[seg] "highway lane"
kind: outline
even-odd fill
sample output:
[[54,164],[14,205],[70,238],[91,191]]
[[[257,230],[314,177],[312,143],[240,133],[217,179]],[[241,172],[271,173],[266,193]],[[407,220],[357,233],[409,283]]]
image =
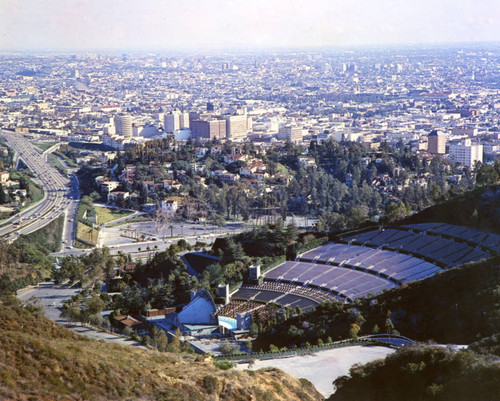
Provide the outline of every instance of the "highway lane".
[[[77,204],[79,195],[73,189],[68,188],[69,178],[65,177],[62,173],[46,161],[46,153],[41,155],[29,141],[25,137],[20,134],[0,130],[0,135],[4,137],[7,141],[7,145],[12,148],[28,167],[42,186],[44,193],[44,197],[36,204],[22,211],[2,224],[0,228],[0,236],[5,237],[10,241],[15,240],[19,234],[28,234],[37,230],[48,224],[68,209],[67,219],[74,219],[69,215],[73,214]],[[76,199],[70,199],[70,197],[76,197]]]

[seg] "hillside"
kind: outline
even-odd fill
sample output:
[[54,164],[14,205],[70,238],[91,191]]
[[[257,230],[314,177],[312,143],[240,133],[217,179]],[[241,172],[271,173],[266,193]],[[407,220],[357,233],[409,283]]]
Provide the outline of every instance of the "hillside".
[[375,297],[377,301],[376,305],[365,303],[362,308],[366,320],[365,324],[370,327],[377,323],[381,327],[381,322],[389,313],[395,328],[403,334],[420,341],[434,340],[440,343],[467,344],[485,337],[500,332],[500,268],[500,257],[497,256],[486,261],[464,265],[464,266],[447,270],[430,278],[412,283],[405,288],[397,288]]
[[328,401],[348,401],[352,400],[375,401],[403,401],[407,400],[464,401],[476,400],[487,401],[496,401],[500,392],[500,361],[496,358],[476,354],[469,351],[454,352],[444,347],[405,347],[383,360],[375,361],[365,365],[353,367],[350,371],[350,377],[344,376],[334,381],[337,391],[330,397]]
[[473,190],[467,192],[447,201],[427,208],[420,212],[402,220],[399,224],[415,224],[429,222],[441,222],[451,224],[462,225],[474,227],[485,231],[500,232],[500,209],[498,206],[500,203],[500,185],[497,184],[487,188],[479,187]]
[[53,220],[46,226],[28,235],[20,235],[18,239],[12,243],[8,243],[4,241],[0,241],[0,294],[8,292],[13,292],[20,288],[43,281],[45,279],[51,277],[52,271],[52,261],[48,254],[58,249],[61,243],[62,229],[64,217],[60,216]]
[[86,400],[90,401],[137,400],[146,401],[191,400],[322,400],[321,396],[308,381],[295,379],[278,370],[272,369],[255,372],[239,372],[219,369],[210,361],[204,361],[200,356],[163,353],[108,344],[82,337],[50,321],[36,311],[19,306],[16,300],[10,297],[4,298],[0,305],[0,399],[4,401],[19,401]]

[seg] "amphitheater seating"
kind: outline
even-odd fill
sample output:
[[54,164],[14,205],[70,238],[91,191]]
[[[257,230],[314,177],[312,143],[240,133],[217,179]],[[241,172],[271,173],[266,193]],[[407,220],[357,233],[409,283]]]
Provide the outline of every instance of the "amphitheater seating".
[[265,306],[265,304],[261,303],[257,303],[252,301],[238,300],[231,300],[228,304],[224,305],[217,313],[218,315],[223,316],[235,318],[236,320],[237,314],[243,314]]
[[[296,268],[301,265],[295,265],[284,275],[279,278],[282,280],[287,280],[299,283],[303,283],[313,279],[329,269],[321,264],[332,264],[377,275],[391,280],[396,284],[401,284],[408,281],[408,277],[414,274],[415,270],[409,270],[415,266],[420,265],[425,268],[429,276],[440,270],[437,266],[421,265],[424,261],[411,255],[398,253],[392,251],[379,249],[374,249],[358,245],[338,244],[327,244],[315,250],[314,257],[316,264],[308,263],[311,267],[302,266],[299,276]],[[298,257],[299,262],[305,262],[312,259],[310,251]],[[331,257],[332,250],[338,253],[338,257]],[[413,234],[402,231],[405,237],[411,236]],[[398,234],[398,240],[403,238]]]
[[[340,299],[330,292],[315,288],[305,287],[304,286],[287,283],[271,281],[265,281],[261,284],[257,285],[245,285],[238,290],[232,297],[232,299],[244,300],[244,299],[260,302],[271,302],[279,304],[282,296],[291,294],[297,297],[307,299],[311,301],[316,305],[325,302],[339,301]],[[246,299],[245,295],[250,296]]]
[[[356,244],[378,248],[385,248],[388,250],[398,250],[402,252],[408,253],[416,257],[423,258],[439,263],[447,267],[451,267],[461,264],[490,257],[491,253],[474,247],[462,241],[459,244],[455,239],[442,237],[438,235],[428,235],[423,230],[428,226],[420,227],[422,230],[417,232],[394,229],[376,230],[369,233],[358,234],[344,238],[349,244]],[[414,226],[405,226],[409,230]]]
[[[340,266],[309,263],[305,262],[294,263],[292,268],[287,270],[287,276],[283,275],[279,276],[279,280],[284,280],[294,284],[305,286],[306,285],[332,292],[343,298],[348,298],[357,297],[359,293],[367,294],[374,291],[375,288],[380,289],[391,288],[397,285],[386,278],[385,278],[346,266]],[[277,280],[271,271],[265,275],[265,280]]]
[[280,307],[300,308],[307,312],[321,303],[337,300],[347,301],[396,287],[401,284],[429,277],[443,270],[438,266],[451,267],[489,257],[496,252],[500,252],[500,235],[484,232],[467,227],[462,227],[438,223],[427,223],[395,228],[371,231],[348,236],[342,239],[342,243],[329,243],[300,255],[295,261],[288,261],[265,273],[263,282],[258,285],[244,285],[233,295],[232,300],[219,311],[220,315],[234,317],[239,313],[250,311],[253,315],[271,316]]
[[471,244],[480,245],[493,251],[496,253],[500,253],[500,234],[492,233],[478,230],[474,228],[441,223],[422,223],[420,224],[408,225],[401,227],[403,228],[417,232],[428,232],[448,236],[455,239],[466,241]]
[[251,299],[259,293],[259,291],[257,290],[252,289],[248,288],[243,288],[242,286],[233,296],[233,298],[240,299]]
[[262,290],[253,298],[255,301],[264,302],[270,302],[282,296],[283,294],[282,292],[272,291]]

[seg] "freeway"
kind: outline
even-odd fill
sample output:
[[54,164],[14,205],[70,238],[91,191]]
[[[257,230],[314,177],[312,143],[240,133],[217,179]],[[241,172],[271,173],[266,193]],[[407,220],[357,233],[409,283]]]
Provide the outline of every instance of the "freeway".
[[8,146],[12,148],[28,167],[42,186],[44,193],[42,200],[30,207],[26,209],[4,222],[0,228],[0,237],[5,237],[8,241],[12,241],[16,239],[18,235],[31,233],[43,227],[49,223],[67,210],[66,220],[74,220],[70,215],[75,213],[75,209],[78,202],[78,196],[77,189],[67,188],[70,180],[49,163],[46,160],[47,152],[41,155],[29,141],[25,137],[20,134],[0,130],[0,135],[6,139]]

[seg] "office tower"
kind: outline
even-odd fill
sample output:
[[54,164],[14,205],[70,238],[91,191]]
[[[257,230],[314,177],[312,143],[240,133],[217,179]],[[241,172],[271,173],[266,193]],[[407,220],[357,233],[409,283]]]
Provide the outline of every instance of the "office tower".
[[472,144],[470,139],[467,139],[459,143],[451,145],[449,151],[450,157],[454,162],[458,163],[463,164],[470,168],[474,167],[475,163],[483,161],[483,145],[476,144]]
[[132,137],[133,135],[132,118],[130,115],[123,114],[119,114],[114,117],[114,123],[116,130],[116,134],[121,135],[127,137]]
[[207,112],[213,112],[215,109],[214,104],[211,102],[207,102],[206,109]]
[[446,152],[446,134],[441,132],[436,131],[438,130],[433,130],[428,136],[428,152],[432,154],[445,154]]
[[246,139],[248,131],[248,119],[245,113],[237,115],[225,116],[227,137],[233,141],[240,141]]
[[213,119],[208,121],[202,120],[195,120],[191,122],[191,128],[192,138],[205,139],[215,139],[213,138],[221,139],[226,137],[226,120]]
[[279,129],[277,138],[280,140],[288,141],[293,142],[302,141],[303,137],[302,132],[302,127],[300,127],[287,125],[280,128]]
[[173,112],[169,113],[168,113],[164,115],[164,131],[167,133],[172,133],[177,130],[181,129],[180,120],[180,113],[176,111]]
[[186,129],[190,127],[189,120],[190,122],[190,114],[187,112],[181,112],[179,115],[179,119],[180,129],[186,128]]

